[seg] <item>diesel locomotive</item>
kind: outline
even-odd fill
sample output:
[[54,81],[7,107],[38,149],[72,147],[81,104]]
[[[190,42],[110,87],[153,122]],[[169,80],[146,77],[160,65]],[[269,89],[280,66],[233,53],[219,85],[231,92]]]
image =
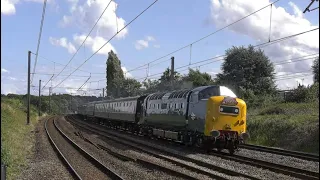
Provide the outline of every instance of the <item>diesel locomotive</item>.
[[203,86],[192,89],[186,90],[156,93],[140,96],[101,101],[87,103],[79,106],[78,114],[82,116],[87,120],[92,120],[110,127],[121,129],[144,135],[172,140],[188,145],[193,145],[210,150],[215,148],[219,151],[226,149],[232,154],[238,149],[238,145],[246,140],[249,136],[246,130],[246,115],[247,109],[246,104],[243,100],[238,98],[230,89],[224,86],[215,86]]

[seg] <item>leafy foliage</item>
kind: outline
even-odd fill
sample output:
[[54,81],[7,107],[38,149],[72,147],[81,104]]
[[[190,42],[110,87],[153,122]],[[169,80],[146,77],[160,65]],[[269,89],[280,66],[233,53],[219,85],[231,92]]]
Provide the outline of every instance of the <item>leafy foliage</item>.
[[286,99],[286,102],[293,102],[297,103],[308,102],[312,102],[318,99],[319,95],[319,85],[320,84],[316,83],[309,87],[301,86],[300,86],[292,91],[293,92],[289,93]]
[[202,73],[198,70],[194,70],[189,68],[189,72],[187,76],[183,77],[184,80],[192,82],[194,87],[200,86],[213,85],[214,83],[214,82],[211,76],[207,73]]
[[[159,81],[163,82],[161,83],[168,82],[169,82],[171,77],[171,71],[168,67],[163,73],[164,74],[160,77]],[[181,76],[178,72],[174,71],[174,80],[178,80],[182,77]]]
[[109,54],[106,64],[107,66],[106,71],[107,77],[107,88],[106,86],[107,92],[107,96],[110,98],[117,98],[122,97],[135,96],[141,93],[140,89],[141,85],[137,80],[133,79],[126,79],[121,68],[121,62],[113,51],[110,51]]
[[252,45],[247,48],[243,47],[233,47],[226,51],[226,57],[222,65],[222,73],[217,74],[217,81],[219,84],[226,85],[230,87],[235,90],[242,98],[243,95],[239,93],[250,90],[255,95],[271,94],[274,93],[276,88],[274,80],[274,67],[267,56],[266,56],[262,50],[255,50]]
[[124,80],[124,76],[123,72],[121,68],[121,63],[116,54],[112,51],[111,51],[107,54],[109,54],[106,64],[107,66],[106,71],[107,85],[106,90],[107,88],[107,96],[116,97],[120,97],[121,95],[121,90],[120,92],[121,86]]
[[141,94],[140,87],[141,89],[141,85],[137,80],[129,78],[128,79],[124,79],[121,83],[121,97],[125,97],[134,96]]

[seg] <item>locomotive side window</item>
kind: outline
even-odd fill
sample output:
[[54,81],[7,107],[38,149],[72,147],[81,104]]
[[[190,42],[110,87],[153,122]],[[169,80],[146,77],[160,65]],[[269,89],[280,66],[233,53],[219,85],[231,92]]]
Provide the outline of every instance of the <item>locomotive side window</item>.
[[167,109],[167,103],[162,103],[161,105],[161,109]]

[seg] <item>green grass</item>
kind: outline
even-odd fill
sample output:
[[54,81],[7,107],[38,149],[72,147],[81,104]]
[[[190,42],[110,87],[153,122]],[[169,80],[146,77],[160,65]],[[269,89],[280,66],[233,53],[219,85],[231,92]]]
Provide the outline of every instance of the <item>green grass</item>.
[[251,137],[250,143],[262,145],[278,147],[293,150],[315,153],[319,154],[319,105],[318,101],[313,103],[284,103],[275,105],[271,105],[267,107],[259,109],[254,109],[249,112],[248,117],[248,131]]
[[31,112],[30,125],[26,125],[26,108],[20,100],[16,99],[11,99],[1,98],[1,139],[2,143],[1,150],[1,161],[7,165],[7,179],[15,179],[19,175],[21,171],[27,164],[27,159],[31,154],[32,148],[34,144],[34,134],[31,132],[34,128],[37,121],[37,114],[35,108],[31,107]]

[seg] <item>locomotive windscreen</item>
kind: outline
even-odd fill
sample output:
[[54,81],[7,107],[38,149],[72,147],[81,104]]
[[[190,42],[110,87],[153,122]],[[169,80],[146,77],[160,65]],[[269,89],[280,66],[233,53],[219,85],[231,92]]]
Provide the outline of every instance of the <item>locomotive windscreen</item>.
[[223,96],[227,96],[235,98],[237,97],[230,89],[224,86],[220,86],[220,95]]
[[200,91],[198,95],[199,96],[199,100],[203,99],[207,99],[213,96],[219,96],[220,94],[220,90],[219,86],[211,86],[207,88]]
[[198,97],[199,95],[199,100],[202,99],[207,99],[213,96],[224,96],[235,97],[233,98],[237,97],[231,90],[226,87],[222,86],[211,86],[209,87],[204,89],[199,92]]

